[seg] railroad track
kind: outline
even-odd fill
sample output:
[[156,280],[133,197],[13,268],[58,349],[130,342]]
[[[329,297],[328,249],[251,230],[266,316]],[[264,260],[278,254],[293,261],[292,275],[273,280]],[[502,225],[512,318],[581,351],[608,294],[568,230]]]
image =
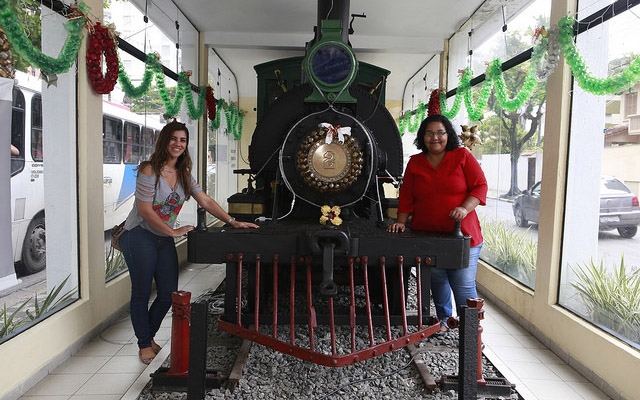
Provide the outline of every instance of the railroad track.
[[[442,376],[458,375],[458,334],[457,329],[433,336],[400,350],[346,367],[332,368],[312,364],[239,338],[217,328],[217,321],[223,310],[224,293],[222,286],[196,299],[208,304],[206,356],[207,384],[205,399],[242,399],[249,398],[282,399],[291,397],[315,399],[352,398],[366,398],[356,396],[363,390],[379,390],[395,398],[450,399],[450,394],[441,385]],[[148,386],[138,399],[172,399],[171,394],[175,389]],[[483,356],[483,375],[490,377],[500,377],[500,373]],[[512,390],[512,399],[520,398],[516,391]],[[316,333],[320,336],[326,334],[316,328]],[[184,398],[184,391],[174,398]],[[498,398],[484,396],[477,398],[485,399]]]

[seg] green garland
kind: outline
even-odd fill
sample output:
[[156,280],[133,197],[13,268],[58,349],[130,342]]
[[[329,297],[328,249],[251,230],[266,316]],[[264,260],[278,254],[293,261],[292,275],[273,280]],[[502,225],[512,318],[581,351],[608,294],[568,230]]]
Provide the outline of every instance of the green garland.
[[197,108],[194,101],[188,74],[184,72],[179,73],[176,95],[175,99],[170,98],[164,81],[165,77],[158,55],[150,53],[147,56],[145,63],[145,72],[141,83],[138,87],[134,87],[125,71],[120,61],[119,80],[124,93],[131,98],[139,98],[149,91],[154,76],[157,88],[166,110],[165,115],[168,118],[174,117],[179,113],[183,97],[186,102],[189,118],[193,120],[199,119],[204,113],[205,108],[206,90],[205,86],[198,87],[200,92]]
[[589,73],[587,68],[575,45],[574,40],[573,28],[575,25],[575,19],[566,15],[558,21],[559,31],[559,39],[565,59],[572,72],[578,85],[586,91],[597,95],[614,94],[618,93],[632,86],[640,80],[640,57],[636,57],[625,69],[607,78],[595,78]]
[[509,99],[506,94],[506,86],[503,75],[501,72],[501,62],[497,59],[492,62],[492,63],[487,70],[487,78],[493,82],[496,90],[496,96],[501,107],[508,111],[516,111],[527,101],[531,98],[538,82],[535,76],[535,68],[529,68],[527,75],[521,89],[514,98]]
[[462,98],[462,96],[456,95],[454,99],[454,103],[448,111],[446,106],[447,102],[446,93],[443,89],[440,93],[440,99],[441,111],[442,115],[443,115],[449,119],[453,119],[458,113],[460,109]]
[[[35,48],[28,39],[11,6],[6,0],[0,0],[0,24],[4,29],[9,39],[14,50],[25,58],[29,63],[43,71],[50,74],[66,73],[77,59],[78,52],[83,38],[82,30],[85,24],[86,19],[83,15],[68,21],[64,26],[68,34],[64,44],[57,58],[54,58],[46,55],[39,49]],[[84,13],[86,8],[84,4],[80,3],[78,7]]]
[[[548,37],[540,38],[532,53],[532,65],[529,69],[526,79],[517,94],[512,99],[508,98],[500,61],[496,59],[487,67],[486,78],[475,106],[472,102],[471,77],[471,72],[468,68],[462,72],[452,108],[447,111],[447,99],[443,90],[440,94],[441,113],[448,118],[453,118],[458,114],[462,100],[464,99],[470,121],[478,121],[482,116],[481,112],[486,106],[486,102],[491,92],[491,86],[495,87],[496,97],[500,106],[509,111],[514,111],[522,107],[533,95],[541,76],[546,78],[556,66],[555,61],[558,56],[555,43],[551,43]],[[576,20],[566,15],[558,23],[558,40],[567,63],[571,70],[577,84],[586,91],[597,95],[616,94],[632,86],[640,80],[640,57],[636,57],[625,69],[607,78],[595,78],[589,73],[583,60],[575,46],[573,29]],[[547,65],[543,65],[546,59]]]
[[399,129],[400,134],[402,135],[407,132],[412,133],[416,133],[421,123],[424,119],[427,113],[426,110],[426,104],[421,101],[415,111],[410,111],[404,114],[406,115],[400,117],[398,121]]
[[206,86],[200,86],[199,89],[198,103],[197,108],[194,104],[193,94],[190,89],[190,85],[188,81],[188,75],[187,78],[187,89],[185,95],[185,99],[188,111],[188,115],[190,119],[195,120],[199,119],[204,113],[205,108],[206,90]]
[[217,100],[216,112],[216,116],[214,120],[212,120],[210,125],[212,130],[216,130],[219,129],[221,122],[220,114],[225,102],[222,98],[221,98]]
[[131,98],[140,98],[149,91],[154,76],[154,72],[158,63],[158,55],[156,54],[150,53],[146,55],[145,70],[141,84],[135,88],[125,71],[122,63],[119,58],[119,82],[125,94]]
[[470,83],[472,75],[473,75],[471,70],[467,69],[461,78],[461,84],[463,79],[465,87],[463,91],[465,104],[470,121],[480,121],[483,117],[483,111],[487,106],[489,97],[491,93],[493,85],[493,79],[485,79],[476,104],[474,107],[473,102],[473,92]]
[[[447,110],[445,92],[440,93],[441,113],[449,118],[455,117],[460,109],[461,101],[464,100],[470,121],[479,121],[482,117],[482,111],[486,106],[493,87],[495,87],[496,97],[501,107],[510,111],[518,110],[529,100],[536,87],[536,73],[546,52],[556,57],[555,51],[549,51],[551,45],[548,39],[542,39],[534,49],[532,56],[534,66],[529,68],[528,74],[522,87],[512,99],[508,98],[500,61],[496,59],[487,67],[486,78],[475,105],[470,84],[472,74],[469,68],[462,72],[452,108]],[[86,21],[85,15],[88,8],[84,3],[80,3],[73,18],[63,25],[69,34],[57,58],[49,57],[33,46],[26,36],[23,28],[7,0],[0,0],[0,24],[4,29],[15,51],[20,54],[35,67],[40,69],[46,74],[66,73],[76,60],[83,36],[82,31]],[[578,85],[588,92],[598,95],[613,94],[618,93],[632,86],[640,80],[640,57],[636,57],[625,69],[607,78],[596,78],[590,74],[574,43],[574,33],[575,19],[566,15],[558,23],[558,39],[565,59]],[[198,119],[204,114],[206,87],[201,87],[197,108],[194,103],[188,76],[185,72],[180,73],[175,99],[170,99],[164,81],[164,75],[157,55],[149,54],[145,63],[145,71],[141,85],[137,87],[133,86],[120,61],[118,78],[125,94],[132,98],[138,98],[148,92],[154,77],[169,118],[178,114],[183,98],[186,99],[189,118]],[[228,129],[236,138],[240,138],[243,113],[234,105],[228,105],[219,98],[215,121],[210,122],[213,129],[218,129],[220,125],[220,108],[224,110]],[[399,125],[401,134],[408,130],[412,132],[417,129],[426,112],[425,103],[420,103],[415,111],[405,113],[399,120]],[[549,74],[555,66],[552,62],[544,67],[543,76]]]
[[232,135],[236,140],[240,140],[242,135],[242,129],[244,114],[244,112],[240,111],[234,103],[229,104],[223,99],[221,98],[217,100],[216,114],[216,118],[210,122],[210,129],[215,130],[220,129],[221,121],[220,113],[223,112],[225,116],[226,126],[226,133]]

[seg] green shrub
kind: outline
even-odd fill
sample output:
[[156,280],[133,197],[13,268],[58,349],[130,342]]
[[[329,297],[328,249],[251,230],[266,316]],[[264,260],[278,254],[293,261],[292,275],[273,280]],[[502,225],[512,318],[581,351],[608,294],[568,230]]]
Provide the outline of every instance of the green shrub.
[[481,223],[484,240],[483,251],[487,259],[497,268],[530,287],[534,287],[537,256],[537,242],[525,232],[521,233],[511,226],[506,226],[503,222],[495,220],[483,220]]
[[616,268],[607,269],[602,261],[598,264],[591,260],[572,268],[577,277],[577,281],[571,284],[579,293],[589,313],[590,319],[593,323],[606,327],[636,343],[640,343],[640,269],[634,269],[628,271],[624,262],[624,255],[622,255],[620,265]]

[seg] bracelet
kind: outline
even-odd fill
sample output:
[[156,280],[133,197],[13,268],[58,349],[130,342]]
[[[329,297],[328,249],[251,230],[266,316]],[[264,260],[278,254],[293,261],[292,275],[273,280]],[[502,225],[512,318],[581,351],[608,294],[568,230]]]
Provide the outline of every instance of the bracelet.
[[227,221],[227,224],[231,224],[234,220],[235,222],[235,218],[233,217],[232,217]]

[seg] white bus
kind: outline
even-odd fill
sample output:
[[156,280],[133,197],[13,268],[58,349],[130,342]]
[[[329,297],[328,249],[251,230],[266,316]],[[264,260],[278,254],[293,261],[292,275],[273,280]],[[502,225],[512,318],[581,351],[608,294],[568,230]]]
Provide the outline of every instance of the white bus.
[[[14,263],[18,275],[30,274],[43,270],[46,266],[46,247],[44,197],[44,168],[43,137],[46,141],[46,126],[43,130],[42,117],[41,79],[16,70],[16,84],[13,88],[11,138],[11,204],[12,240]],[[103,131],[104,232],[108,231],[115,225],[122,222],[132,207],[135,188],[135,168],[138,163],[151,155],[158,133],[162,126],[159,116],[142,116],[129,111],[127,107],[103,100]]]

